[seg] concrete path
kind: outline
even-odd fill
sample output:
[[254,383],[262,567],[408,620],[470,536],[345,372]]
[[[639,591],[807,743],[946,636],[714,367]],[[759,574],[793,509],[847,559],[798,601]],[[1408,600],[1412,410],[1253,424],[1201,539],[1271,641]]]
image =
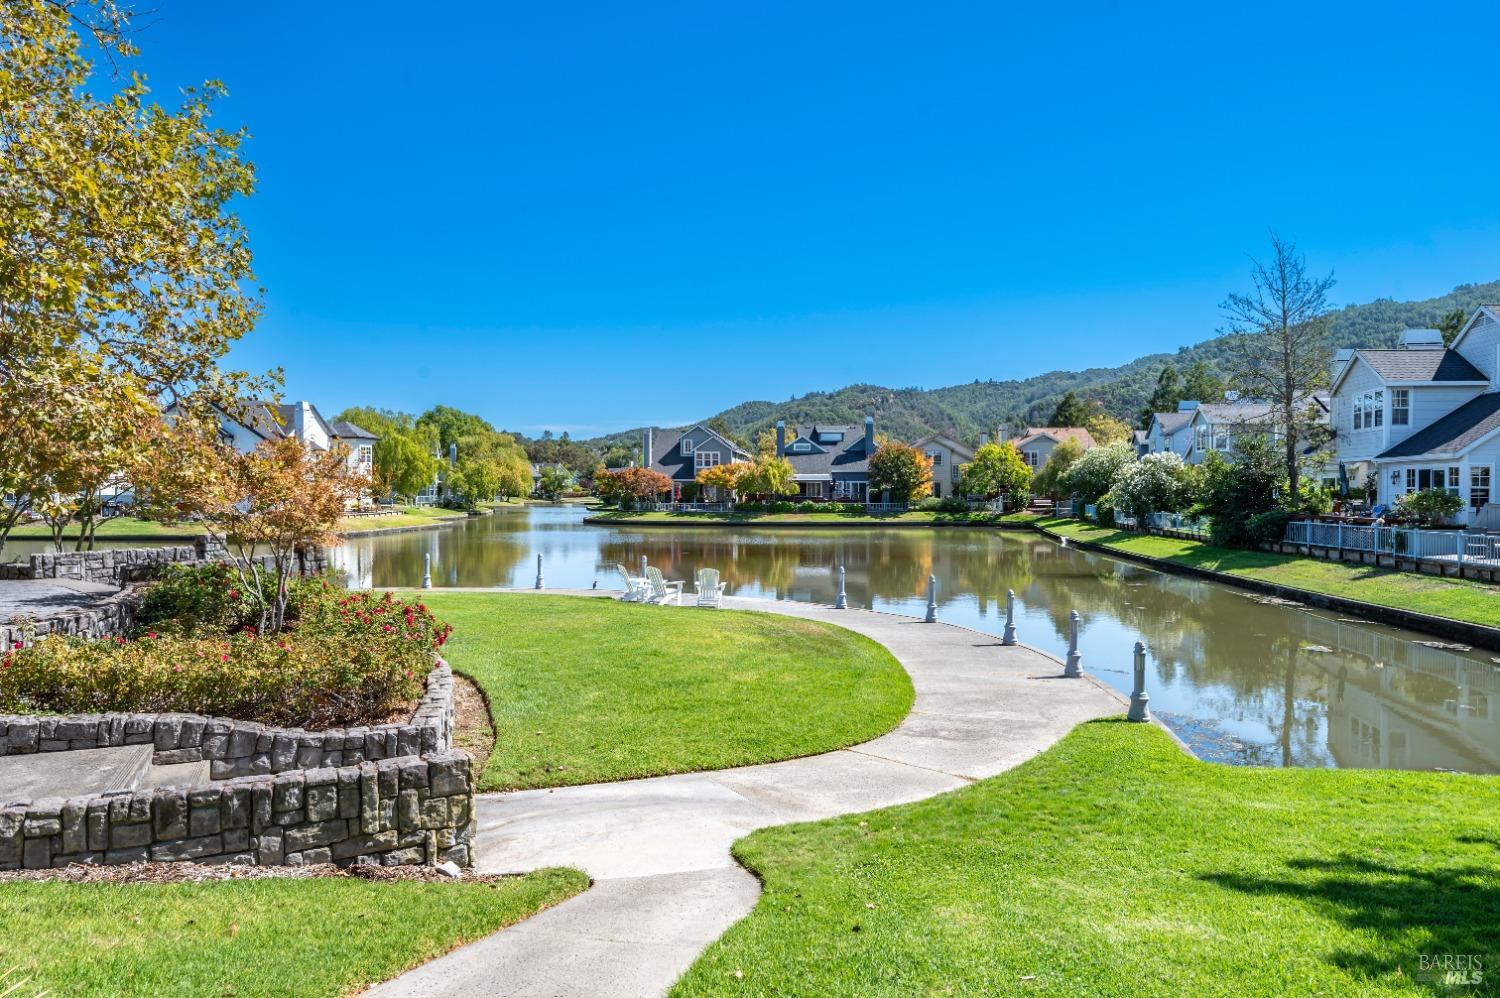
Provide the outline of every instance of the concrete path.
[[[1061,663],[1026,646],[1003,647],[995,637],[947,624],[925,624],[911,617],[798,603],[731,598],[725,605],[831,622],[868,636],[890,649],[912,677],[917,695],[912,712],[894,731],[859,746],[808,758],[719,771],[595,785],[480,796],[477,865],[482,872],[522,872],[545,866],[572,866],[586,871],[596,882],[589,890],[510,929],[494,934],[375,988],[370,994],[385,996],[492,995],[596,998],[658,995],[668,989],[710,942],[753,908],[759,893],[758,881],[732,860],[730,843],[757,828],[879,808],[926,798],[995,775],[1046,749],[1080,722],[1123,712],[1119,695],[1093,680],[1063,680]],[[661,612],[713,612],[665,607]]]

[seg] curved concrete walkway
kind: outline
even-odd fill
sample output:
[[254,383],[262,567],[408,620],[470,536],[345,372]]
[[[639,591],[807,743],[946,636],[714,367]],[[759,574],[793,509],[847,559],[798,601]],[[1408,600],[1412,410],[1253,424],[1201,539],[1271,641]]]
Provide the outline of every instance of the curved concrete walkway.
[[[760,890],[757,880],[733,861],[731,842],[758,828],[879,808],[929,797],[1001,772],[1044,750],[1080,722],[1122,712],[1122,698],[1094,680],[1063,680],[1059,662],[1026,646],[1003,647],[995,637],[947,624],[925,624],[914,618],[808,604],[732,598],[725,605],[836,623],[885,644],[911,675],[916,694],[913,710],[893,732],[854,747],[802,759],[725,770],[595,785],[479,796],[478,868],[485,873],[522,872],[545,866],[573,866],[595,878],[591,889],[518,925],[456,950],[370,991],[379,996],[495,995],[596,998],[657,995],[667,990],[709,943],[753,908]],[[665,608],[661,612],[710,612]]]

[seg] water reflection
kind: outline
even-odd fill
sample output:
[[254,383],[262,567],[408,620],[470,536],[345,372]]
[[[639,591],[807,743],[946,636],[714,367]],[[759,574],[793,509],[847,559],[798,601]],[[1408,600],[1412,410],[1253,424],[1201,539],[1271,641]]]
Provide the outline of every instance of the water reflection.
[[833,603],[839,564],[844,564],[850,605],[911,614],[921,613],[929,574],[938,577],[941,619],[998,635],[1003,625],[1005,591],[1017,591],[1020,639],[1059,656],[1065,650],[1068,613],[1078,609],[1085,668],[1120,691],[1128,690],[1130,650],[1137,639],[1148,643],[1152,708],[1203,756],[1230,762],[1288,766],[1431,768],[1500,773],[1500,725],[1490,709],[1500,671],[1488,655],[1423,647],[1420,635],[1277,604],[1216,584],[1168,576],[1027,535],[971,530],[792,530],[626,529],[586,526],[575,508],[537,507],[505,511],[440,530],[357,539],[337,551],[336,560],[359,586],[415,585],[421,580],[423,553],[431,555],[435,586],[527,586],[533,581],[537,552],[543,556],[549,587],[618,587],[614,564],[636,565],[643,554],[670,578],[690,581],[698,567],[718,568],[730,594]]

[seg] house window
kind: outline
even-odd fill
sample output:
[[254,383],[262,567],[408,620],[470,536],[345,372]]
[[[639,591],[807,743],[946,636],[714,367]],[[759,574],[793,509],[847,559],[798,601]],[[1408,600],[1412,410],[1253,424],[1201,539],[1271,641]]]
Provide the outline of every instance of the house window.
[[1394,389],[1392,393],[1391,422],[1392,426],[1409,426],[1410,412],[1409,389]]
[[373,459],[373,449],[372,445],[360,445],[358,452],[358,459],[360,464],[365,465],[371,464]]
[[1023,453],[1028,466],[1035,470],[1039,465],[1039,454],[1035,451],[1029,450]]
[[795,441],[789,448],[790,452],[801,453],[811,452],[813,446],[805,441]]
[[1490,502],[1491,486],[1491,468],[1487,466],[1471,466],[1470,473],[1470,505],[1475,509],[1481,509]]
[[1384,409],[1384,395],[1383,390],[1377,390],[1372,393],[1372,398],[1371,411],[1373,415],[1375,428],[1383,425]]
[[1228,426],[1216,426],[1213,427],[1214,449],[1220,451],[1228,451],[1230,448],[1230,434]]
[[1447,482],[1446,491],[1451,495],[1457,497],[1460,495],[1461,469],[1458,467],[1449,467],[1447,474]]
[[681,453],[685,455],[693,453],[695,444],[690,438],[685,437],[680,440],[680,447]]
[[1416,470],[1408,468],[1405,473],[1405,491],[1409,492],[1416,490]]
[[695,470],[700,470],[711,467],[718,466],[721,462],[721,454],[717,451],[697,451],[694,455]]
[[1384,390],[1377,390],[1362,393],[1354,399],[1354,409],[1353,428],[1357,430],[1383,426],[1384,418]]
[[942,463],[942,451],[934,450],[929,449],[925,452],[925,456],[934,467],[939,467]]
[[1460,469],[1456,467],[1445,468],[1433,468],[1405,469],[1405,492],[1415,491],[1442,490],[1456,496],[1460,494]]

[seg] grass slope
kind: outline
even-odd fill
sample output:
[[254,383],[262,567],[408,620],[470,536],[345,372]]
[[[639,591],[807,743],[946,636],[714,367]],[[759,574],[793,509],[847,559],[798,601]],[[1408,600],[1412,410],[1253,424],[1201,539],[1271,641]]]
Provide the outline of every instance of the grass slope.
[[907,713],[914,697],[910,679],[884,647],[840,627],[766,614],[629,605],[603,599],[493,594],[424,594],[427,605],[455,627],[444,656],[483,689],[495,723],[497,744],[481,778],[482,790],[579,784],[742,765],[818,753],[867,740],[893,728]]
[[1361,601],[1485,625],[1500,626],[1500,588],[1481,582],[1394,571],[1387,569],[1265,552],[1220,548],[1196,541],[1119,531],[1070,520],[1042,520],[1040,525],[1059,535],[1103,545],[1113,549],[1184,565]]
[[837,525],[853,522],[897,523],[964,523],[1027,522],[1012,515],[987,512],[949,513],[933,511],[911,511],[903,513],[874,513],[859,509],[851,512],[780,513],[704,512],[626,512],[618,511],[594,514],[599,520],[629,523],[670,523],[688,525],[699,523],[789,524],[810,523]]
[[709,948],[672,993],[678,998],[701,995],[1239,995],[1431,993],[1433,986],[1417,981],[1422,954],[1500,954],[1500,841],[1494,822],[1500,794],[1497,778],[1437,773],[1239,768],[1200,763],[1188,757],[1159,729],[1112,720],[1081,725],[1059,745],[1011,772],[927,801],[854,816],[759,831],[737,843],[736,856],[764,879],[765,890],[754,912]]
[[0,989],[30,977],[16,994],[97,995],[335,995],[387,979],[456,947],[518,921],[585,889],[589,880],[575,870],[549,869],[497,883],[451,884],[364,881],[352,878],[288,879],[125,885],[14,881],[0,884],[0,972],[15,967]]
[[[396,507],[390,514],[347,518],[339,522],[337,529],[346,534],[399,526],[419,526],[467,517],[465,512],[427,506]],[[192,523],[172,524],[144,520],[122,515],[100,522],[95,531],[96,539],[105,540],[116,537],[162,539],[198,537],[203,534],[202,528]],[[13,539],[48,539],[51,535],[46,523],[33,523],[14,527],[9,536]],[[73,526],[64,536],[65,540],[77,540],[79,531]]]

